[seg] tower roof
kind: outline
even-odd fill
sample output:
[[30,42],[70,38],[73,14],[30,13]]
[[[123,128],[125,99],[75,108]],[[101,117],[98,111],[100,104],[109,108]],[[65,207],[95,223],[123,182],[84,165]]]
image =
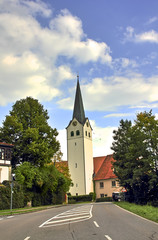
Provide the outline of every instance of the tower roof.
[[73,114],[73,118],[75,118],[82,124],[84,124],[85,120],[85,114],[83,104],[81,92],[80,87],[79,80],[79,76],[77,76],[77,84],[76,91],[75,100]]

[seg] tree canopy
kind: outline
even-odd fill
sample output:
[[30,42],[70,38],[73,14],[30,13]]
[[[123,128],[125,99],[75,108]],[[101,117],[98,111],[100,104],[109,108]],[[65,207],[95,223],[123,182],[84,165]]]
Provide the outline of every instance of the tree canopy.
[[114,158],[116,161],[114,164],[114,170],[119,179],[121,186],[125,187],[128,193],[129,200],[138,203],[145,203],[149,201],[153,201],[158,200],[158,120],[156,120],[154,115],[152,115],[152,111],[148,112],[144,112],[137,114],[137,117],[133,125],[132,125],[131,121],[125,120],[120,120],[120,125],[117,131],[114,131],[114,141],[112,145],[112,149],[114,152]]
[[12,161],[12,165],[15,166],[20,163],[27,161],[37,166],[41,166],[51,161],[51,157],[59,151],[60,145],[56,138],[58,134],[57,130],[50,127],[48,123],[49,116],[47,110],[44,110],[43,106],[37,100],[30,97],[25,98],[27,99],[22,99],[16,102],[13,106],[11,111],[9,115],[7,115],[3,123],[3,125],[0,129],[0,139],[5,142],[14,144],[14,147]]
[[30,97],[18,101],[13,105],[9,115],[7,115],[0,130],[0,140],[14,145],[12,159],[12,165],[14,168],[14,172],[16,175],[16,181],[21,185],[24,192],[24,199],[25,203],[31,200],[33,206],[57,203],[62,203],[66,193],[69,189],[71,181],[68,169],[61,169],[64,171],[58,171],[52,162],[52,159],[59,159],[62,155],[60,149],[60,145],[56,138],[58,134],[57,130],[50,127],[48,123],[49,118],[48,113],[38,101]]

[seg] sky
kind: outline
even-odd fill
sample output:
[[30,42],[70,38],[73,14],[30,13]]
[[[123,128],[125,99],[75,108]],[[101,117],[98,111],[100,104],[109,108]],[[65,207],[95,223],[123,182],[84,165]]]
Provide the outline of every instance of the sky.
[[152,110],[153,114],[158,118],[158,0],[152,0],[86,0],[21,0],[0,0],[0,127],[16,101],[30,96],[38,100],[48,110],[50,126],[57,129],[59,133],[58,138],[61,144],[61,150],[63,154],[63,160],[67,160],[66,146],[66,128],[72,118],[77,78],[78,73],[86,117],[90,120],[93,130],[93,156],[103,156],[112,153],[111,147],[113,139],[113,130],[117,129],[121,119],[134,120],[139,112]]

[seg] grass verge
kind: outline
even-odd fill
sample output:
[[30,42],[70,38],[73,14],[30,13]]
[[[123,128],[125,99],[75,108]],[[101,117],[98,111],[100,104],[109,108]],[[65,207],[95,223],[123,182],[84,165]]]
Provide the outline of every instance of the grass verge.
[[145,218],[153,221],[158,223],[158,207],[155,207],[147,205],[142,205],[144,206],[133,204],[135,203],[121,202],[115,202],[115,204],[127,210],[136,214]]
[[61,206],[63,205],[51,205],[47,206],[33,207],[28,207],[16,209],[13,209],[11,213],[10,209],[4,210],[0,210],[0,216],[6,216],[20,214],[39,211],[42,210],[44,210],[55,207]]

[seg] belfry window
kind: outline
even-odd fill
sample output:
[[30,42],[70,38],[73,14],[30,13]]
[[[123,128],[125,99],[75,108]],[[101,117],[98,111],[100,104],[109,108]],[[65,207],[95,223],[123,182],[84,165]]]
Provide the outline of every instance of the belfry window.
[[74,131],[71,131],[71,137],[74,136]]
[[78,136],[80,135],[80,131],[78,129],[76,132],[77,137]]

